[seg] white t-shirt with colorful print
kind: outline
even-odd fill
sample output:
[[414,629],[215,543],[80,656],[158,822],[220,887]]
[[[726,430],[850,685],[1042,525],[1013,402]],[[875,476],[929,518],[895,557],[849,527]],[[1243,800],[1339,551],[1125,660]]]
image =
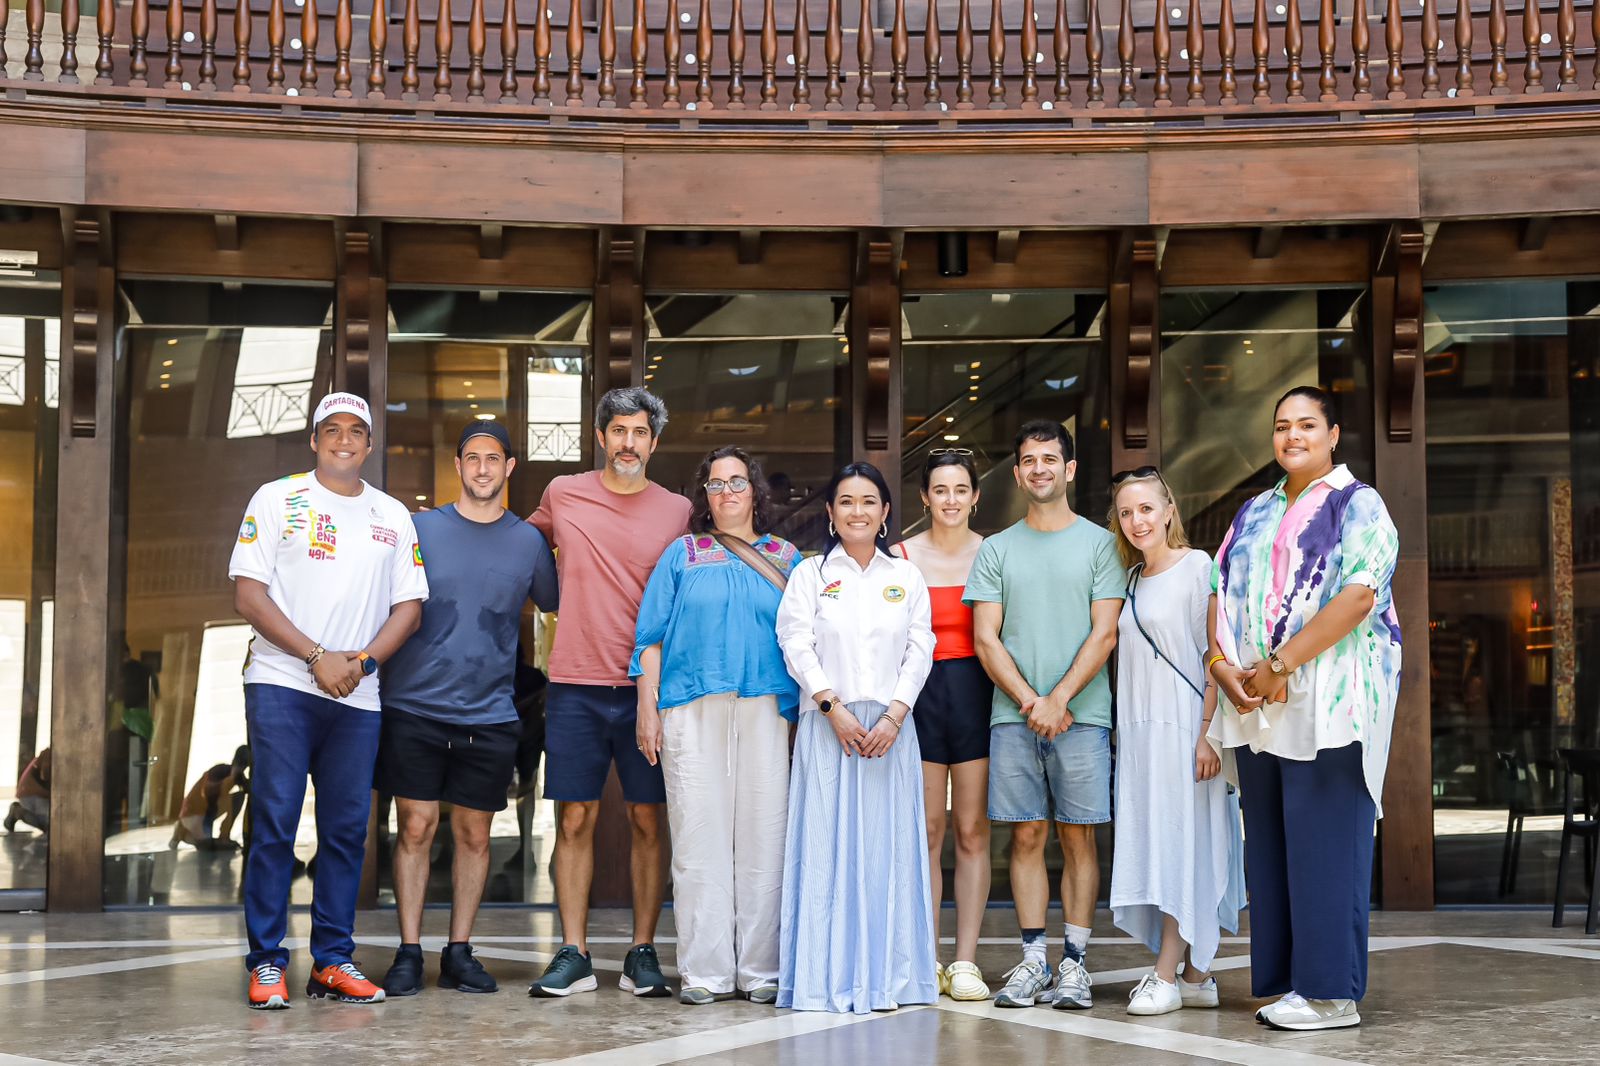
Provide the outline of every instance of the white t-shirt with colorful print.
[[[311,473],[300,473],[263,485],[250,500],[230,561],[229,578],[248,577],[268,585],[269,597],[301,632],[330,651],[360,651],[376,636],[396,603],[428,598],[428,585],[411,515],[402,503],[362,482],[361,494],[348,498],[325,489]],[[256,633],[244,665],[244,682],[277,685],[325,697],[299,655],[284,652]],[[375,674],[366,677],[343,702],[361,710],[379,711],[379,677]]]

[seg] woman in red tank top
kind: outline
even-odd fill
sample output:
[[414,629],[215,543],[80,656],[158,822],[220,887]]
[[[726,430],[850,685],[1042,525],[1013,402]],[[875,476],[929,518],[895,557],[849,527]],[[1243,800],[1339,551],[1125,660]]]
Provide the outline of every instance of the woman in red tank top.
[[974,960],[981,923],[990,888],[990,825],[987,815],[989,728],[993,687],[976,656],[972,609],[962,601],[967,577],[983,538],[969,527],[979,496],[977,470],[969,449],[935,449],[922,473],[922,500],[929,528],[897,545],[895,551],[918,567],[928,584],[936,644],[932,671],[911,714],[921,748],[934,915],[937,929],[943,882],[941,861],[946,830],[946,799],[948,794],[956,833],[955,892],[957,919],[955,962],[939,971],[940,990],[958,1000],[988,1000],[990,992]]

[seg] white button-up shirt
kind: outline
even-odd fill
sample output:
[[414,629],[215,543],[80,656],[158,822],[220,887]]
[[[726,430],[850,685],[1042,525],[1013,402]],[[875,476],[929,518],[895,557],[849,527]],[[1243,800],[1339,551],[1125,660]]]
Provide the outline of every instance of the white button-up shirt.
[[777,635],[790,673],[801,686],[801,710],[815,709],[814,694],[831,688],[845,704],[868,701],[886,705],[896,700],[912,707],[931,670],[934,641],[929,593],[920,571],[911,562],[878,552],[864,569],[840,546],[829,553],[805,560],[791,573],[777,616]]

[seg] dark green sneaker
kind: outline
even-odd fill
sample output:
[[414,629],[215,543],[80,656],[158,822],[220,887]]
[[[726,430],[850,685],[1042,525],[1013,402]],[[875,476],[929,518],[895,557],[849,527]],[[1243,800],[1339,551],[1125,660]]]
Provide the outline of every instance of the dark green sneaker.
[[573,945],[563,945],[540,978],[529,986],[529,995],[535,997],[565,997],[577,992],[595,991],[598,986],[590,957],[580,951]]
[[664,997],[672,995],[672,990],[661,970],[656,950],[652,944],[639,944],[630,949],[625,958],[620,987],[638,997]]

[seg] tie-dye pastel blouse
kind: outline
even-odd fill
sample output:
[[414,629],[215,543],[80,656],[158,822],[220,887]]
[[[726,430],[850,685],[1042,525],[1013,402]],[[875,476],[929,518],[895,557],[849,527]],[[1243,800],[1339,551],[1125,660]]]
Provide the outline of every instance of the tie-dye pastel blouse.
[[1218,551],[1212,575],[1217,597],[1219,648],[1233,664],[1247,669],[1266,660],[1348,585],[1361,585],[1374,590],[1373,608],[1349,635],[1290,675],[1286,703],[1265,704],[1255,712],[1241,715],[1223,698],[1208,735],[1224,749],[1242,746],[1292,759],[1312,760],[1319,751],[1361,742],[1366,783],[1381,816],[1381,796],[1399,684],[1401,635],[1390,592],[1399,547],[1396,529],[1379,494],[1340,465],[1290,503],[1283,482],[1241,507]]

